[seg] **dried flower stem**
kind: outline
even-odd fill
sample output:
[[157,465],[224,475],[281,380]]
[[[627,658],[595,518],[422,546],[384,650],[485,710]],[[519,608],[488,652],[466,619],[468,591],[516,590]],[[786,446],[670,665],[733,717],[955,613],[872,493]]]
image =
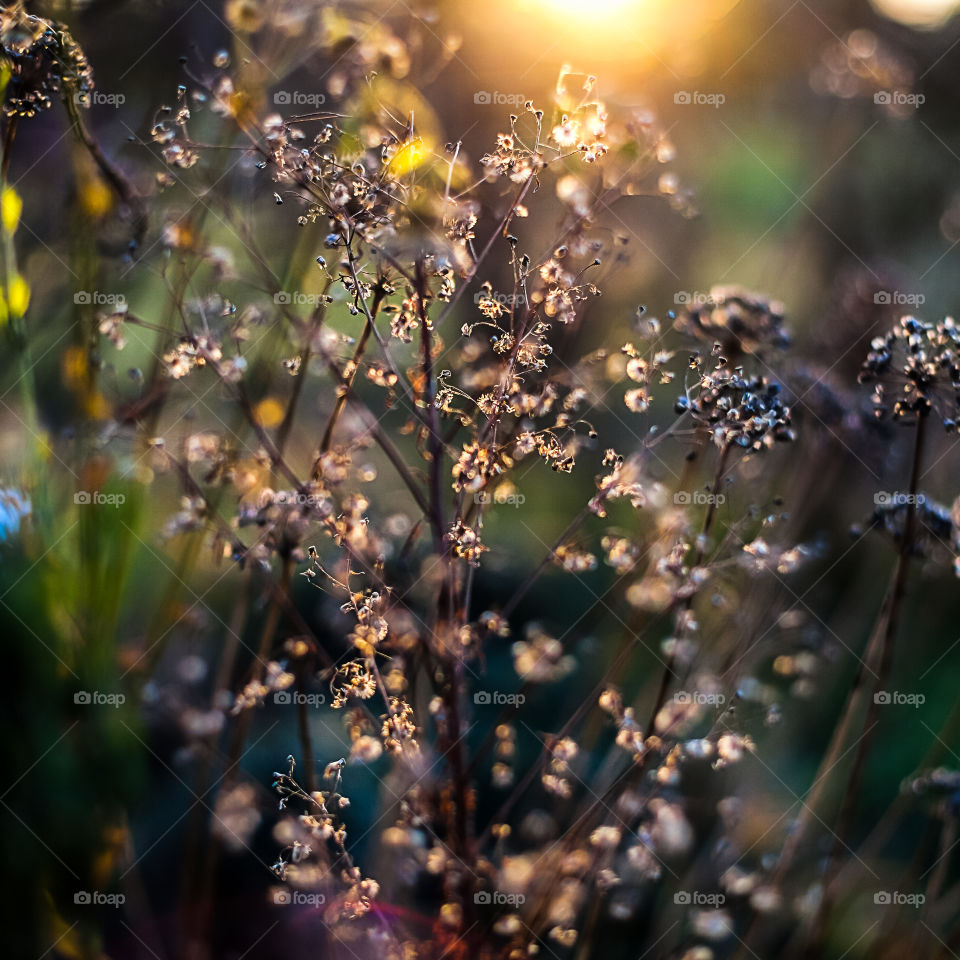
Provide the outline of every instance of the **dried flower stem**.
[[[672,652],[668,656],[653,705],[647,730],[654,731],[656,718],[665,703],[670,683],[675,675],[675,656]],[[717,497],[712,497],[709,503],[704,518],[696,549],[694,566],[699,566],[703,561],[705,550],[705,542],[711,531],[717,508]],[[731,449],[730,443],[725,443],[719,455],[712,488],[714,492],[718,489],[724,475]],[[685,603],[688,610],[692,607],[694,596],[692,593]]]
[[320,450],[322,454],[329,450],[336,424],[347,402],[358,369],[369,340],[385,294],[381,285],[377,285],[368,315],[365,320],[364,327],[353,354],[342,372],[336,400],[321,441]]
[[285,449],[295,418],[297,407],[302,393],[303,385],[307,378],[309,362],[311,358],[311,342],[323,326],[326,312],[326,297],[332,283],[332,278],[328,278],[323,285],[319,302],[312,315],[305,345],[299,358],[299,372],[296,378],[291,396],[283,419],[277,431],[277,451],[282,455]]
[[[917,420],[906,517],[883,630],[881,636],[879,665],[864,723],[864,732],[859,742],[833,841],[826,876],[832,879],[836,875],[838,864],[849,838],[866,764],[880,718],[880,705],[876,693],[884,688],[892,668],[895,643],[911,559],[916,519],[916,500],[923,457],[926,424],[929,417],[922,413]],[[832,881],[826,887],[819,914],[825,918],[831,899]]]

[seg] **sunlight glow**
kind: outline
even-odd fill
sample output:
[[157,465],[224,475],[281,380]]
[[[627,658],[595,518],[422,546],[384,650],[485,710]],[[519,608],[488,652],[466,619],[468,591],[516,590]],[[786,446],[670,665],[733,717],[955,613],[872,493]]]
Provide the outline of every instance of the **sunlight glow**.
[[960,8],[960,0],[871,0],[872,5],[882,15],[908,26],[918,28],[935,29],[946,23]]
[[545,5],[560,16],[573,17],[580,19],[606,19],[627,13],[631,7],[636,7],[636,0],[546,0]]

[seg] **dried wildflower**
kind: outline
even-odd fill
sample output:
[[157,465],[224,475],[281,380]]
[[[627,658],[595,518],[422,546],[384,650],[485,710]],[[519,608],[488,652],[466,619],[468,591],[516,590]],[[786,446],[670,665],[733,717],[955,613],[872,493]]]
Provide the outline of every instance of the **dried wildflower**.
[[515,642],[512,647],[514,669],[523,680],[534,682],[553,682],[562,678],[571,672],[576,664],[573,657],[564,653],[562,644],[536,626],[529,626],[526,633],[526,640]]
[[693,929],[698,935],[706,939],[717,941],[725,939],[733,934],[734,928],[733,919],[727,911],[720,909],[714,910],[702,910],[694,911],[692,918]]
[[647,411],[652,398],[649,389],[645,387],[628,390],[624,397],[624,402],[628,409],[632,412],[642,413]]
[[638,759],[645,753],[645,744],[643,734],[635,719],[633,708],[625,708],[618,719],[618,727],[615,742],[618,747],[626,751]]
[[596,829],[591,833],[589,840],[592,846],[602,850],[614,850],[619,844],[622,836],[621,831],[618,827],[612,826],[604,826]]
[[678,805],[667,802],[658,798],[650,802],[650,808],[654,815],[654,821],[649,831],[649,836],[655,850],[664,857],[673,857],[685,853],[693,843],[693,829]]
[[106,336],[117,350],[122,350],[127,342],[123,332],[126,318],[126,309],[124,308],[107,315],[103,315],[99,318],[98,327],[100,333]]
[[[865,525],[866,529],[875,529],[883,531],[898,545],[904,536],[907,513],[912,505],[916,519],[910,550],[912,555],[927,558],[960,551],[960,512],[956,504],[950,510],[923,494],[918,494],[911,498],[906,495],[890,494],[875,504],[874,510]],[[863,532],[860,527],[854,527],[854,532],[859,535]]]
[[780,386],[764,377],[746,376],[741,368],[730,368],[722,360],[713,371],[702,374],[698,390],[693,396],[683,395],[675,405],[678,413],[689,412],[699,422],[710,429],[714,443],[721,447],[732,445],[759,451],[770,447],[776,442],[792,441],[795,437],[792,425],[790,408],[782,402]]
[[351,697],[363,700],[371,698],[378,691],[375,677],[362,662],[352,661],[339,667],[331,681],[331,691],[335,694],[331,705],[335,708],[343,707]]
[[482,489],[488,481],[500,473],[502,469],[499,457],[493,448],[475,443],[468,443],[463,449],[457,462],[453,465],[454,489],[458,491],[476,492]]
[[718,768],[740,761],[746,753],[755,751],[755,746],[750,737],[729,733],[720,737],[717,742],[718,759],[715,764]]
[[[641,467],[639,459],[633,458],[625,460],[615,455],[612,458],[613,470],[599,479],[597,483],[598,493],[590,502],[589,507],[596,515],[602,518],[606,516],[606,506],[609,501],[620,499],[627,499],[633,508],[638,509],[648,504],[648,490],[640,483]],[[656,486],[652,489],[659,495],[660,487]]]
[[222,791],[218,796],[214,808],[213,831],[231,851],[238,852],[246,848],[261,819],[256,803],[256,788],[250,784],[238,784]]
[[719,286],[712,288],[705,302],[685,308],[675,322],[675,327],[680,331],[710,344],[719,343],[724,356],[734,358],[741,354],[753,354],[762,355],[771,348],[780,349],[789,346],[789,338],[784,325],[784,309],[782,304],[736,286]]
[[0,44],[11,71],[5,94],[4,113],[9,117],[33,117],[38,111],[50,109],[54,98],[69,97],[79,104],[88,106],[93,87],[92,71],[82,50],[65,27],[54,21],[27,14],[22,1],[18,0],[0,12]]
[[767,570],[783,575],[795,572],[810,556],[811,550],[802,544],[791,548],[777,548],[770,546],[762,537],[758,537],[742,547],[743,555],[741,559],[745,567],[755,572]]
[[464,559],[473,566],[478,566],[480,557],[488,548],[481,543],[479,531],[466,525],[459,519],[446,535],[446,539],[452,543],[455,555]]
[[601,542],[604,553],[605,562],[612,567],[619,573],[626,573],[635,566],[640,553],[640,546],[624,537],[605,536]]
[[661,875],[662,869],[660,864],[651,848],[645,844],[639,843],[627,848],[626,853],[627,862],[631,870],[635,871],[643,880],[657,880]]
[[479,624],[488,632],[493,635],[501,637],[506,637],[510,635],[510,626],[508,621],[499,614],[493,611],[486,611],[479,617]]
[[[935,325],[922,322],[913,317],[903,317],[885,336],[874,339],[859,376],[860,383],[876,383],[873,400],[875,413],[878,418],[890,412],[894,419],[912,422],[939,407],[945,428],[952,432],[960,428],[960,333],[952,317],[948,317]],[[886,381],[901,388],[893,399],[892,410],[887,396]]]
[[230,712],[235,715],[246,709],[261,705],[268,694],[288,689],[295,682],[295,677],[285,669],[281,662],[271,661],[266,664],[265,675],[262,679],[256,679],[247,684],[235,698]]
[[582,573],[597,569],[597,558],[591,553],[572,544],[567,544],[556,547],[553,557],[554,563],[571,573]]

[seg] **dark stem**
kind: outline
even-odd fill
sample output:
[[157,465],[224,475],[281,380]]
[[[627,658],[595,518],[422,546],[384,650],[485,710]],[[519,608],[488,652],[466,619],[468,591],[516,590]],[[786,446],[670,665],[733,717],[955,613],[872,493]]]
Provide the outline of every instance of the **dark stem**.
[[[428,288],[423,257],[416,260],[415,275],[418,314],[420,321],[423,387],[423,403],[427,405],[428,447],[430,458],[429,504],[435,551],[446,569],[437,602],[434,633],[434,651],[443,672],[443,696],[446,715],[445,736],[449,756],[452,797],[451,823],[452,849],[464,863],[471,863],[471,833],[467,807],[469,794],[463,738],[463,722],[460,709],[460,699],[463,683],[463,665],[454,634],[456,601],[455,572],[449,547],[445,540],[446,524],[444,513],[442,488],[443,444],[439,428],[432,351],[432,330],[427,318],[426,299]],[[459,892],[468,922],[472,914],[472,877],[465,872]]]
[[329,450],[336,424],[346,405],[359,365],[368,343],[384,296],[383,288],[379,285],[375,292],[368,316],[365,321],[363,330],[355,348],[352,358],[345,367],[341,376],[336,401],[324,432],[320,447],[321,454]]
[[18,126],[18,119],[15,115],[9,118],[4,135],[2,165],[0,169],[0,180],[4,186],[7,184],[10,165],[12,157],[12,149]]
[[[862,780],[879,719],[879,705],[876,693],[884,688],[892,667],[894,647],[910,564],[916,516],[916,499],[922,465],[927,417],[921,413],[917,422],[906,515],[895,569],[885,603],[873,632],[839,725],[834,734],[815,781],[797,824],[782,853],[776,874],[777,882],[782,880],[799,848],[802,837],[828,781],[829,772],[837,764],[860,701],[868,690],[865,676],[868,664],[878,655],[879,661],[872,688],[874,695],[869,701],[850,776],[846,788],[830,853],[824,873],[826,880],[823,896],[812,925],[806,948],[807,955],[812,956],[821,948],[831,904],[835,893],[840,861],[848,843]],[[744,945],[749,946],[751,938],[749,930]]]
[[316,788],[312,741],[309,723],[309,706],[307,701],[306,692],[308,673],[306,662],[301,662],[297,669],[297,688],[300,694],[297,705],[298,736],[301,749],[301,764],[303,771],[303,783],[307,792],[312,793]]
[[[892,667],[895,644],[910,565],[916,517],[916,503],[924,446],[926,416],[921,415],[917,422],[909,491],[904,527],[893,583],[885,628],[882,637],[879,668],[874,686],[874,695],[870,700],[864,726],[865,732],[859,743],[835,834],[830,863],[836,867],[842,855],[852,825],[866,763],[869,756],[880,714],[877,692],[884,689]],[[835,870],[829,870],[827,876],[835,876]],[[825,894],[823,903],[827,904],[828,898]]]

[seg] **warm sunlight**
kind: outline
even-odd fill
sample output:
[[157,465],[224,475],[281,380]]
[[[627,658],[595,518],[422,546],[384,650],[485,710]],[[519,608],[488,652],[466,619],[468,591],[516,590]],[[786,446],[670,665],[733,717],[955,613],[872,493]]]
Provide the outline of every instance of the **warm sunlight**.
[[939,28],[960,9],[960,0],[871,0],[872,4],[881,14],[908,26],[920,28]]
[[560,16],[573,18],[579,21],[607,21],[614,17],[635,14],[639,4],[634,0],[592,0],[588,3],[578,0],[541,0],[541,6],[545,7]]
[[643,69],[660,67],[668,59],[672,70],[681,76],[695,73],[698,59],[697,46],[703,36],[713,31],[739,0],[576,0],[509,0],[498,5],[503,12],[501,20],[494,26],[484,7],[476,6],[472,25],[479,35],[487,34],[492,43],[503,32],[532,30],[545,46],[534,62],[549,59],[561,50],[576,49],[582,63],[603,63],[612,72],[622,75]]

